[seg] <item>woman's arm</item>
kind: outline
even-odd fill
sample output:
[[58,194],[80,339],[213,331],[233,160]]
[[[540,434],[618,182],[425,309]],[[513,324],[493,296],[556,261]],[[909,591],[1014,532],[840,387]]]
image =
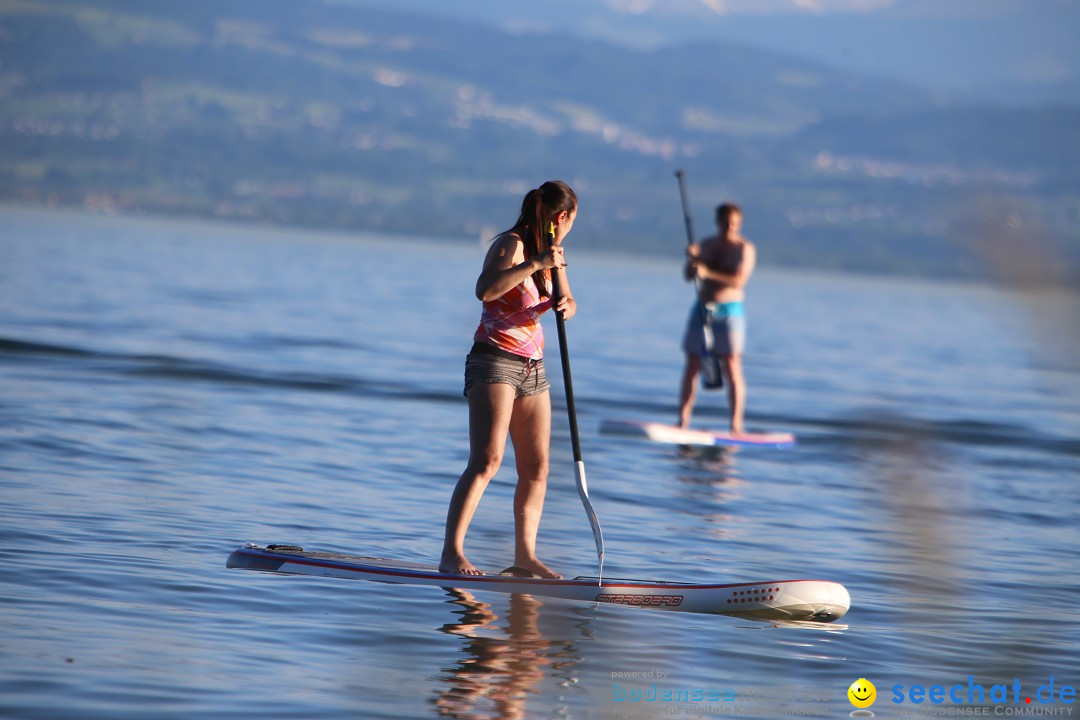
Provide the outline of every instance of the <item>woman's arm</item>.
[[495,240],[486,257],[482,271],[476,282],[475,293],[478,299],[485,302],[496,299],[515,287],[538,270],[564,266],[561,247],[550,249],[528,260],[524,260],[524,243],[515,233],[505,233]]
[[573,298],[564,264],[555,271],[558,275],[558,280],[561,292],[561,297],[555,309],[562,314],[564,320],[570,320],[576,313],[576,302]]

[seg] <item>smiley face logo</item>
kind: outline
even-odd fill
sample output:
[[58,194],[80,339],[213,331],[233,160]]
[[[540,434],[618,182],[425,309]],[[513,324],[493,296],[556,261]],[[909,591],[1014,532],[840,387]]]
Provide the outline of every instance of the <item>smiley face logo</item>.
[[871,682],[864,678],[860,678],[851,685],[848,690],[848,697],[851,703],[857,708],[867,708],[875,702],[876,698],[876,688]]

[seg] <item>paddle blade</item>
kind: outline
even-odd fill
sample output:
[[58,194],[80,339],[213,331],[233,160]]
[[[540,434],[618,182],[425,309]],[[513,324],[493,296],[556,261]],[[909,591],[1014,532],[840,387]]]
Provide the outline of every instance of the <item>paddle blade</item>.
[[583,461],[578,460],[575,465],[576,469],[576,478],[579,495],[584,507],[591,526],[595,541],[599,565],[598,574],[598,585],[602,583],[602,578],[604,554],[604,546],[602,532],[599,521],[588,494],[584,465]]

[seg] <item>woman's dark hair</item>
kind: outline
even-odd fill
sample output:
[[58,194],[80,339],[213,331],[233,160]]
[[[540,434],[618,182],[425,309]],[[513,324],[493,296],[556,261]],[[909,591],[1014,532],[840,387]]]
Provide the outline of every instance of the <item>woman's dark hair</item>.
[[[527,193],[523,200],[519,217],[510,231],[519,235],[523,239],[525,260],[540,254],[547,246],[547,226],[560,213],[564,211],[571,213],[577,209],[577,197],[573,190],[563,181],[549,181]],[[541,296],[546,297],[550,294],[548,288],[549,270],[539,270],[532,275]]]

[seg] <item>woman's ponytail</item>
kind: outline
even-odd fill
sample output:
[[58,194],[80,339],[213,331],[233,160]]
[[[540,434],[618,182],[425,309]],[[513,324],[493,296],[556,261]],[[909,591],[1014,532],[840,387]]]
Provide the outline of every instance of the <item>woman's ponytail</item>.
[[[541,254],[547,247],[547,226],[560,213],[564,211],[571,213],[577,209],[577,197],[573,190],[562,181],[549,181],[527,193],[523,200],[519,217],[512,230],[522,238],[526,260]],[[532,276],[541,296],[546,297],[550,295],[550,270],[537,270]]]

